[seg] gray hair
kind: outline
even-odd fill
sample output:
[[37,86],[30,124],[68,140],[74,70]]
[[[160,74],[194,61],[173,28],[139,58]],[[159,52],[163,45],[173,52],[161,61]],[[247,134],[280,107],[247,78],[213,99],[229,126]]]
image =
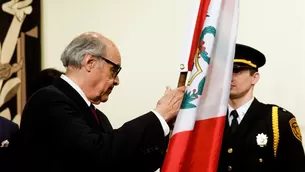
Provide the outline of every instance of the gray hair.
[[64,67],[73,66],[80,69],[82,66],[82,62],[85,56],[85,55],[90,54],[94,56],[105,56],[106,52],[106,45],[97,37],[96,37],[89,34],[87,35],[82,35],[77,37],[73,39],[67,47],[66,47],[61,56],[61,60],[63,64]]

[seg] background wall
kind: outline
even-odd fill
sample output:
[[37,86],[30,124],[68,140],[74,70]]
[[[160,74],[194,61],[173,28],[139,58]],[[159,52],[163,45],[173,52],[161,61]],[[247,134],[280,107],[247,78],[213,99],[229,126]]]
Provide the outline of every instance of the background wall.
[[[105,112],[114,126],[119,127],[125,122],[142,114],[154,108],[157,101],[162,95],[166,85],[176,87],[179,74],[179,60],[182,56],[187,55],[197,11],[199,0],[89,0],[85,1],[81,0],[43,0],[42,5],[42,40],[43,44],[42,57],[43,68],[54,67],[64,71],[60,59],[60,55],[64,48],[74,37],[83,32],[90,31],[98,31],[113,40],[118,46],[121,52],[123,69],[120,75],[121,84],[115,90],[106,104],[102,104],[97,107]],[[248,44],[262,51],[267,56],[267,64],[260,70],[261,78],[255,90],[256,97],[261,101],[280,105],[295,114],[303,132],[305,135],[305,69],[301,69],[305,63],[305,0],[292,0],[288,1],[280,0],[241,0],[240,9],[241,7],[238,42]]]

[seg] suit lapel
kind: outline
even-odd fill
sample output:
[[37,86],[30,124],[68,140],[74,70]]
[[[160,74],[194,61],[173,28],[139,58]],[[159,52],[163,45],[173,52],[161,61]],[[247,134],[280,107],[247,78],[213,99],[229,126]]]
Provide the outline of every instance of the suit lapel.
[[247,132],[248,134],[248,130],[252,129],[252,126],[259,120],[261,115],[263,115],[262,110],[265,108],[263,108],[261,103],[255,98],[245,115],[240,124],[235,134],[239,137],[243,137]]
[[[75,107],[80,111],[80,115],[82,115],[85,120],[90,127],[98,131],[101,131],[101,127],[97,122],[89,107],[85,101],[77,91],[70,85],[67,82],[60,78],[59,78],[55,80],[53,85],[60,90],[76,105]],[[100,120],[100,117],[99,118]]]
[[98,117],[100,121],[100,126],[103,132],[107,133],[111,133],[113,130],[112,126],[108,119],[101,111],[97,110]]

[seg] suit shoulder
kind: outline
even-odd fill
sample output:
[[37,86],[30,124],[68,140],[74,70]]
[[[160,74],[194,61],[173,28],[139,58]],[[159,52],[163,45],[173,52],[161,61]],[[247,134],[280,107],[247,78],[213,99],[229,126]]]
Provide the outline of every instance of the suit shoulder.
[[301,142],[302,142],[302,136],[301,131],[297,122],[296,118],[292,113],[285,109],[277,105],[272,104],[268,104],[269,107],[270,105],[270,108],[274,107],[278,107],[278,117],[280,130],[282,134],[282,135],[286,133],[286,135],[292,135],[298,140]]
[[[30,99],[34,99],[37,100],[37,99],[41,101],[43,100],[46,101],[56,100],[66,98],[67,100],[67,98],[64,93],[55,87],[56,86],[51,85],[46,87],[45,87],[39,90],[35,93],[32,95]],[[48,97],[48,99],[44,99],[44,97]]]
[[18,128],[18,124],[17,124],[14,122],[1,116],[0,115],[1,126],[7,126],[11,128]]
[[49,86],[45,87],[37,91],[36,94],[61,94],[63,93],[54,86],[52,85]]
[[284,108],[278,105],[274,104],[266,104],[266,106],[267,106],[271,109],[273,108],[271,107],[276,107],[278,108],[279,118],[282,119],[282,118],[284,119],[286,118],[288,120],[295,117],[291,112]]

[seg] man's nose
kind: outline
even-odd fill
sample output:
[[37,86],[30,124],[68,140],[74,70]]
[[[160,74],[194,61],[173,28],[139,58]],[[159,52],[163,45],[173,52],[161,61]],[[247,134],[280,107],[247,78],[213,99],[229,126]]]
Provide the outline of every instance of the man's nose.
[[119,85],[120,82],[119,77],[120,76],[116,76],[116,78],[114,80],[114,84],[115,86]]

